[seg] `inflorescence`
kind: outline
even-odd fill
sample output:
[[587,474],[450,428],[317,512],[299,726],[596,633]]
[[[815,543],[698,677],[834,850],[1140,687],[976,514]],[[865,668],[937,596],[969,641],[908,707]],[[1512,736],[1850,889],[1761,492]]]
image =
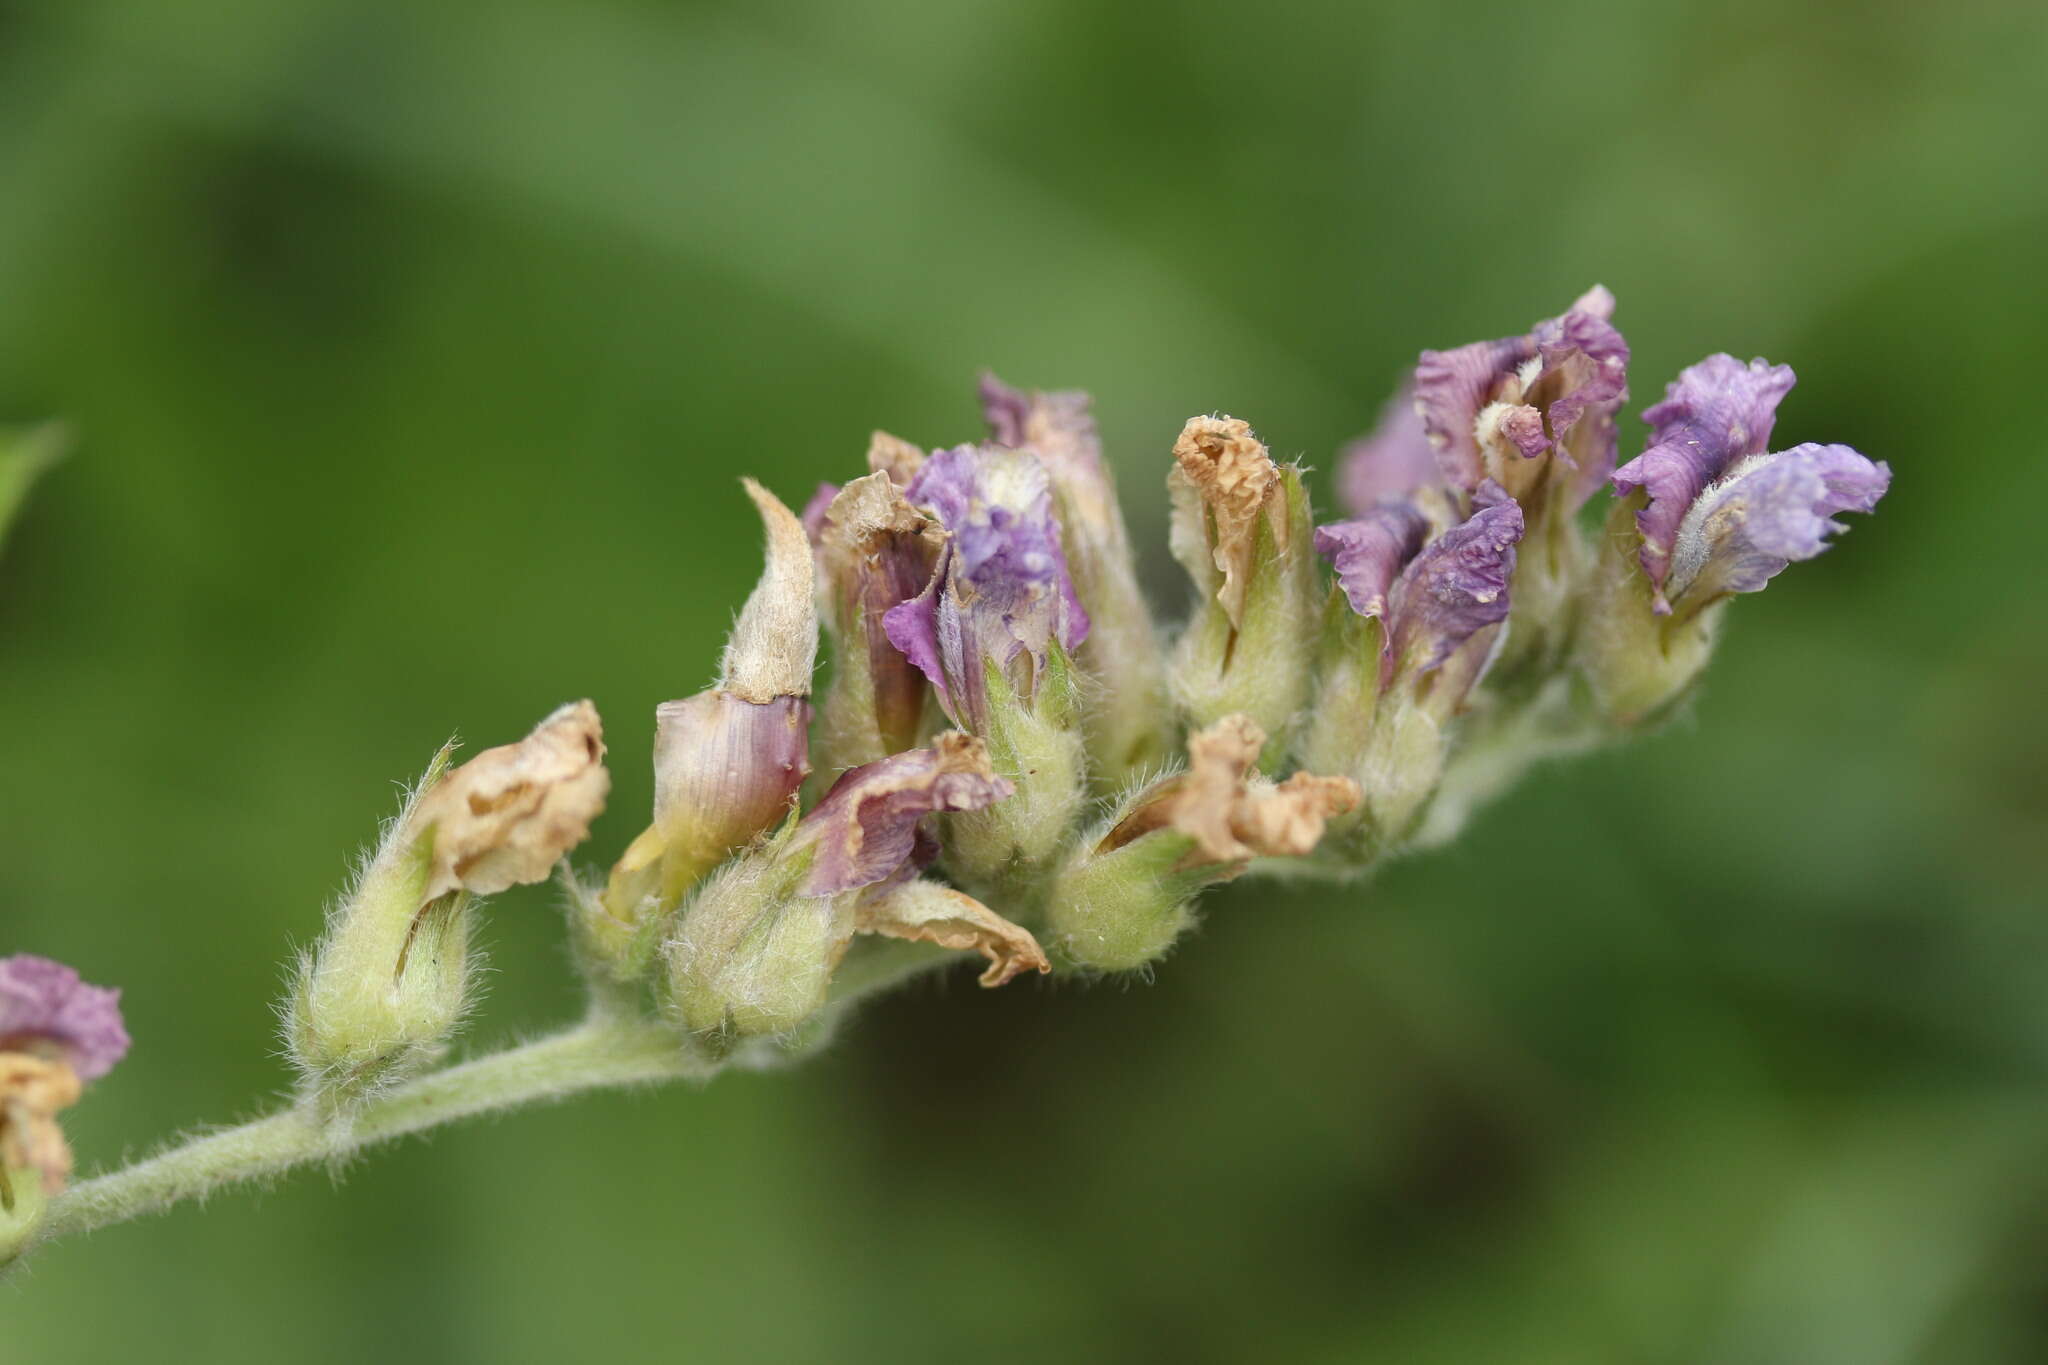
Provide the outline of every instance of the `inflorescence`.
[[[1277,462],[1244,420],[1195,416],[1170,446],[1171,550],[1194,584],[1193,614],[1171,633],[1154,622],[1085,393],[1020,391],[983,377],[987,439],[928,452],[878,431],[861,478],[820,488],[799,515],[749,479],[744,485],[767,529],[766,568],[726,647],[717,687],[656,709],[653,818],[600,883],[565,867],[609,795],[600,717],[587,700],[560,708],[524,739],[453,767],[441,752],[298,968],[285,1014],[301,1109],[333,1124],[438,1064],[475,991],[469,927],[476,898],[562,872],[572,937],[599,1009],[647,1019],[707,1066],[815,1042],[854,996],[966,951],[982,954],[989,988],[1026,973],[1131,971],[1157,962],[1191,924],[1203,889],[1254,872],[1352,878],[1387,856],[1452,838],[1472,809],[1540,761],[1644,729],[1681,706],[1706,664],[1728,602],[1823,549],[1841,511],[1871,511],[1890,471],[1842,445],[1770,446],[1791,369],[1717,354],[1683,371],[1643,417],[1651,428],[1643,453],[1616,467],[1629,354],[1602,288],[1522,335],[1424,354],[1373,432],[1346,449],[1337,475],[1348,518],[1316,525],[1299,464]],[[72,1160],[55,1117],[127,1050],[115,995],[42,958],[0,959],[0,1254],[64,1183]],[[813,696],[821,633],[833,666]],[[1608,488],[1604,520],[1584,508]]]

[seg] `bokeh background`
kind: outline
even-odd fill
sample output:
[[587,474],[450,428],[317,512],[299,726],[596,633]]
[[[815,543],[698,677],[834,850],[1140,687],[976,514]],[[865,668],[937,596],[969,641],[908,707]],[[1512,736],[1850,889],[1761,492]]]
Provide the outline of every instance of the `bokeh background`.
[[[1353,891],[1238,889],[1151,982],[976,991],[965,972],[873,1008],[833,1051],[796,1070],[516,1115],[385,1150],[333,1185],[318,1172],[55,1248],[0,1290],[0,1360],[41,1361],[999,1360],[1958,1363],[2048,1359],[2048,799],[2042,544],[2048,12],[2029,0],[1942,4],[1218,4],[280,0],[0,2],[0,419],[67,415],[80,438],[0,552],[0,947],[54,954],[125,990],[136,1050],[71,1124],[86,1166],[264,1106],[284,1083],[270,1003],[352,854],[447,732],[498,743],[563,699],[591,695],[609,718],[619,796],[585,855],[608,861],[644,818],[652,705],[697,689],[756,565],[757,528],[733,481],[749,471],[792,499],[856,466],[874,425],[928,444],[971,436],[977,366],[1030,385],[1090,387],[1161,592],[1178,601],[1159,522],[1165,449],[1188,414],[1223,408],[1325,469],[1420,348],[1517,332],[1602,280],[1635,347],[1633,415],[1681,365],[1719,348],[1796,365],[1782,436],[1848,442],[1895,466],[1894,494],[1831,553],[1742,603],[1695,715],[1661,738],[1541,773],[1447,849]],[[577,1007],[550,895],[536,887],[490,910],[491,996],[473,1046],[545,1027]]]

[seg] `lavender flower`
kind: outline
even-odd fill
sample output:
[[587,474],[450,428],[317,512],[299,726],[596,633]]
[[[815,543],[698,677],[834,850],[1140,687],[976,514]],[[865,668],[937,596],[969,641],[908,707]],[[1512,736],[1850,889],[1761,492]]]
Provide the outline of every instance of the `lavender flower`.
[[1136,560],[1085,392],[1028,392],[1008,387],[991,374],[983,374],[980,390],[985,418],[996,443],[1036,453],[1048,474],[1068,564],[1091,626],[1080,661],[1099,683],[1086,697],[1084,720],[1099,785],[1112,790],[1164,756],[1166,740],[1163,667],[1153,618],[1137,579]]
[[1443,773],[1451,740],[1446,728],[1493,662],[1510,612],[1510,585],[1525,527],[1522,508],[1489,479],[1473,493],[1471,515],[1457,520],[1458,497],[1438,488],[1381,503],[1362,518],[1317,528],[1315,546],[1335,567],[1338,579],[1319,675],[1319,689],[1302,755],[1312,767],[1352,776],[1366,794],[1362,818],[1344,829],[1353,851],[1363,857],[1407,838]]
[[[1350,447],[1338,477],[1356,512],[1369,516],[1383,497],[1413,496],[1426,488],[1447,491],[1455,505],[1469,512],[1481,484],[1492,482],[1523,506],[1526,535],[1515,567],[1515,624],[1504,640],[1510,673],[1531,676],[1554,672],[1577,628],[1577,610],[1590,553],[1573,517],[1615,466],[1615,413],[1626,397],[1627,343],[1611,323],[1614,296],[1596,285],[1561,315],[1538,323],[1523,336],[1480,342],[1446,351],[1423,351],[1411,384],[1412,411],[1391,405],[1374,434]],[[1435,478],[1426,475],[1423,448],[1435,458]]]
[[956,723],[978,732],[987,728],[989,669],[1001,672],[1018,698],[1033,698],[1054,647],[1069,653],[1086,637],[1090,623],[1069,574],[1044,466],[1032,454],[990,446],[960,446],[932,454],[904,492],[909,503],[930,510],[949,537],[936,574],[921,594],[885,613],[886,636],[932,684],[945,710]]
[[1759,590],[1792,561],[1814,558],[1843,526],[1832,518],[1842,511],[1870,512],[1888,488],[1891,470],[1842,445],[1801,444],[1772,454],[1768,449],[1779,403],[1795,383],[1791,368],[1716,354],[1682,372],[1661,402],[1643,413],[1653,430],[1646,450],[1611,476],[1619,499],[1609,520],[1608,551],[1591,590],[1577,662],[1603,715],[1615,726],[1637,726],[1665,714],[1683,697],[1710,657],[1722,605],[1734,594]]
[[[23,1199],[60,1192],[72,1167],[71,1152],[56,1115],[79,1100],[85,1083],[103,1077],[126,1053],[130,1045],[118,1005],[119,990],[90,986],[68,965],[38,956],[21,954],[0,959],[0,1262],[10,1256],[16,1232],[11,1215]],[[17,1189],[17,1179],[27,1179],[37,1190]]]
[[1653,587],[1656,612],[1667,615],[1682,600],[1692,613],[1731,594],[1758,590],[1792,561],[1813,558],[1825,548],[1827,534],[1847,529],[1830,518],[1842,511],[1870,512],[1889,486],[1890,470],[1845,446],[1805,444],[1766,454],[1778,404],[1796,381],[1791,368],[1755,360],[1746,365],[1720,353],[1687,369],[1667,390],[1666,400],[1643,413],[1654,429],[1646,451],[1613,474],[1614,489],[1623,496],[1642,490],[1648,499],[1634,519],[1641,538],[1640,562]]

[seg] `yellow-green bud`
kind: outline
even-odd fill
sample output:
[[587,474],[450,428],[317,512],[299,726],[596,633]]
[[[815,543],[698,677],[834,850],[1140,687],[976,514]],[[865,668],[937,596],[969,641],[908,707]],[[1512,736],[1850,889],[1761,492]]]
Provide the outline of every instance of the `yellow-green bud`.
[[546,879],[563,855],[585,837],[608,791],[599,717],[588,701],[559,708],[521,742],[485,751],[460,768],[447,769],[452,747],[443,749],[332,915],[322,941],[302,959],[287,1010],[286,1039],[307,1095],[330,1105],[343,1105],[419,1070],[437,1056],[467,1007],[472,985],[468,945],[470,898]]

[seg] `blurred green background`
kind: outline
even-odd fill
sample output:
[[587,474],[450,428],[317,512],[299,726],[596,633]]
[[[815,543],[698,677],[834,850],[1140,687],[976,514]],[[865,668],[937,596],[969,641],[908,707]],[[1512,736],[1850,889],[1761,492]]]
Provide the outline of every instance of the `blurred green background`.
[[[608,862],[644,819],[652,705],[699,688],[756,564],[757,529],[733,480],[748,471],[793,500],[855,467],[874,425],[928,444],[972,436],[977,366],[1030,385],[1091,387],[1157,581],[1175,595],[1159,522],[1165,451],[1186,415],[1223,408],[1326,469],[1420,348],[1518,332],[1599,279],[1619,294],[1638,410],[1680,366],[1716,348],[1792,362],[1802,375],[1779,434],[1850,443],[1895,467],[1895,492],[1833,552],[1740,604],[1703,701],[1675,733],[1539,775],[1445,852],[1392,867],[1368,890],[1238,889],[1153,982],[975,991],[966,972],[873,1008],[833,1051],[798,1070],[511,1116],[385,1150],[332,1185],[317,1172],[53,1249],[0,1291],[0,1361],[634,1360],[2002,1363],[2048,1359],[2048,806],[2042,543],[2048,13],[2031,0],[1807,7],[1757,0],[1656,4],[761,3],[0,0],[0,420],[66,414],[81,435],[0,556],[0,948],[43,951],[123,986],[136,1049],[70,1124],[86,1167],[263,1107],[284,1084],[270,1001],[354,851],[448,731],[499,743],[563,700],[589,694],[609,718],[619,794],[585,857]],[[549,893],[534,887],[493,905],[483,1046],[567,1018],[577,1003]]]

